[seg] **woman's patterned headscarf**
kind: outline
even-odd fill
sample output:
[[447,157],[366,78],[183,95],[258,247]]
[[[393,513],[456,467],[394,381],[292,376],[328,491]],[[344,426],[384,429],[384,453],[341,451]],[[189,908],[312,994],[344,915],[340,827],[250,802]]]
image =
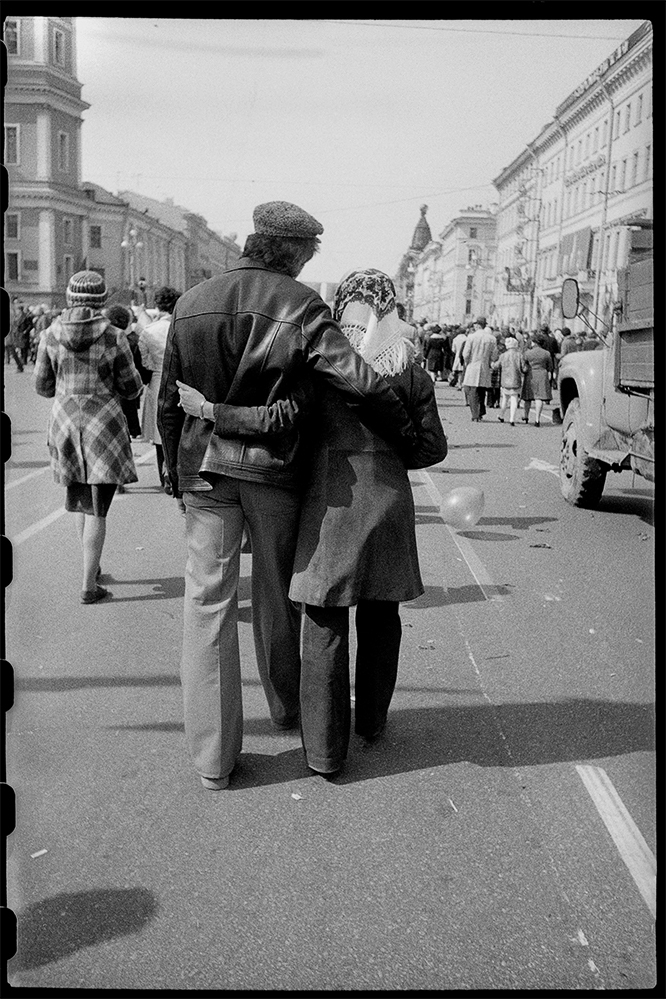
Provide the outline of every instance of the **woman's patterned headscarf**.
[[399,318],[395,305],[396,297],[395,287],[389,276],[377,269],[365,269],[352,272],[343,279],[336,292],[333,309],[333,316],[340,324],[342,331],[356,351],[379,373],[385,375],[398,374],[408,366],[414,356],[413,327]]

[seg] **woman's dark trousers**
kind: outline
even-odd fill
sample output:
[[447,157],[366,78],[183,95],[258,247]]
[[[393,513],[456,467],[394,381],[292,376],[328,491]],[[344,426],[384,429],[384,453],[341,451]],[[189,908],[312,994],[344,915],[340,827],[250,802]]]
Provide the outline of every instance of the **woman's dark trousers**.
[[[303,619],[303,642],[301,684],[301,730],[308,766],[322,773],[337,771],[345,760],[349,742],[351,723],[349,662],[349,607],[316,607],[305,604]],[[355,619],[357,646],[355,681],[355,732],[372,738],[384,725],[396,682],[401,638],[401,626],[398,603],[385,601],[360,601],[357,607]]]

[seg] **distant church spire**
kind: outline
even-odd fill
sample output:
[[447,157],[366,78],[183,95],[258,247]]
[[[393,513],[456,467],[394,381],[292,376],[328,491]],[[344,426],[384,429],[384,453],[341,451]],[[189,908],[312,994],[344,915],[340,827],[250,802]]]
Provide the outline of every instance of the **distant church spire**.
[[432,239],[431,230],[425,216],[428,209],[427,204],[420,207],[421,216],[415,228],[410,248],[418,251],[422,251]]

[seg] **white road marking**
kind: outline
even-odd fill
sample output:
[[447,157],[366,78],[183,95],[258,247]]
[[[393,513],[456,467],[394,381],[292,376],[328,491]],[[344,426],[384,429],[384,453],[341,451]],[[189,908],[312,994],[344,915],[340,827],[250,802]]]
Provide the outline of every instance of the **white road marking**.
[[[29,527],[17,535],[14,539],[10,539],[14,546],[20,545],[35,534],[49,526],[62,516],[66,511],[65,507],[63,506]],[[154,452],[150,450],[138,458],[135,458],[135,464],[146,464],[155,457]],[[17,485],[48,469],[51,466],[46,466],[46,468],[38,470],[8,485],[7,489]]]
[[19,534],[13,539],[9,538],[14,546],[18,546],[28,539],[54,522],[67,512],[64,506],[50,514],[46,517],[30,526]]
[[554,475],[559,479],[560,476],[559,467],[540,459],[532,458],[529,465],[525,466],[525,470],[531,470],[531,469],[549,472]]
[[[18,486],[31,479],[42,474],[50,469],[51,465],[47,465],[8,483],[5,487],[6,491]],[[8,468],[12,467],[10,464]]]
[[615,844],[653,918],[656,918],[656,859],[623,803],[609,777],[602,768],[589,765],[577,765],[576,768]]
[[487,569],[473,549],[468,539],[460,536],[446,523],[441,513],[442,497],[433,480],[426,470],[420,469],[417,473],[421,483],[425,486],[427,492],[439,512],[440,516],[461,554],[478,586],[481,590],[486,600],[491,600],[495,601],[503,599],[502,595],[496,592],[497,588]]

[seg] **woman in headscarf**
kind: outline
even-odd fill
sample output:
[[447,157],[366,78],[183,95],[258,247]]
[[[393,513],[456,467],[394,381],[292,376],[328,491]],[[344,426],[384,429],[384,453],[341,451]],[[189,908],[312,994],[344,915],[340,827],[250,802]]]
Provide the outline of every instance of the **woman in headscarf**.
[[49,421],[47,438],[55,481],[66,487],[65,509],[77,514],[77,529],[83,552],[83,576],[81,603],[94,603],[110,595],[108,590],[99,585],[100,561],[106,534],[106,517],[117,486],[138,481],[133,459],[127,423],[121,407],[121,399],[133,399],[141,393],[142,381],[134,365],[127,337],[100,313],[107,296],[104,279],[95,271],[83,271],[72,275],[66,291],[67,307],[42,335],[35,364],[35,385],[38,395],[54,399]]
[[[396,682],[401,638],[399,602],[414,599],[424,593],[417,554],[413,497],[407,471],[402,461],[383,440],[370,431],[336,393],[328,390],[319,401],[320,432],[310,480],[303,503],[290,597],[304,606],[301,694],[301,730],[308,766],[317,772],[334,776],[346,759],[351,725],[349,660],[349,607],[356,606],[355,732],[371,741],[382,733]],[[413,468],[425,467],[444,460],[448,447],[437,409],[433,384],[426,371],[413,362],[414,351],[410,327],[396,315],[394,282],[381,271],[370,269],[352,272],[339,284],[332,312],[350,343],[372,368],[385,377],[406,408],[419,432],[420,442],[408,465]]]

